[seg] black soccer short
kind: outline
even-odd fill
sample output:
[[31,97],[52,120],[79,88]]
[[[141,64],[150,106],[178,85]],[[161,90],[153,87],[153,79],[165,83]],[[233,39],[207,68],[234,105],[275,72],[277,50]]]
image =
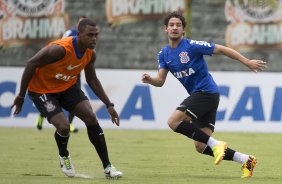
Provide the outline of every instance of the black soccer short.
[[219,103],[219,93],[209,94],[211,93],[200,92],[197,92],[193,93],[180,104],[177,108],[177,110],[179,110],[186,113],[186,114],[192,118],[192,122],[200,128],[204,128],[207,127],[214,131],[215,124],[216,118],[216,114]]
[[74,84],[74,85],[65,91],[57,93],[42,94],[36,93],[29,91],[28,94],[30,98],[33,102],[41,114],[49,120],[49,118],[50,118],[56,114],[62,112],[62,108],[70,112],[74,109],[76,105],[80,102],[88,99],[84,93],[77,84]]

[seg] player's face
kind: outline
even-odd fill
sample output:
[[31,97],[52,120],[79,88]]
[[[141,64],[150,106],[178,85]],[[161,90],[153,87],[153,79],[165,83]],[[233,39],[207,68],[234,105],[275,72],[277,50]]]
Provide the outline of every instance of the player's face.
[[86,47],[90,49],[94,49],[96,45],[97,40],[99,32],[98,28],[94,26],[87,25],[84,30],[84,31],[78,34],[80,40],[82,44]]
[[182,22],[179,18],[172,17],[169,21],[167,26],[165,27],[165,31],[167,32],[169,39],[173,40],[177,40],[181,38],[184,34],[185,33]]

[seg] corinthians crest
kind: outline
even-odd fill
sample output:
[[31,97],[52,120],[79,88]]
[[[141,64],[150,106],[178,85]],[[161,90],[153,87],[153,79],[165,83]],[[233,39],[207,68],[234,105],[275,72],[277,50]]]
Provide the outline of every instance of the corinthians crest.
[[50,101],[48,101],[44,104],[44,108],[45,107],[47,112],[51,112],[55,110],[56,108],[54,104]]
[[262,22],[277,21],[282,20],[282,0],[246,0],[227,0],[225,6],[225,12],[227,20],[231,22],[253,22],[255,23]]
[[181,63],[188,63],[190,60],[189,56],[187,52],[182,52],[179,54]]
[[19,15],[43,15],[44,11],[45,13],[46,9],[49,9],[53,7],[51,6],[54,0],[12,0],[11,3],[14,4],[14,8],[16,8]]

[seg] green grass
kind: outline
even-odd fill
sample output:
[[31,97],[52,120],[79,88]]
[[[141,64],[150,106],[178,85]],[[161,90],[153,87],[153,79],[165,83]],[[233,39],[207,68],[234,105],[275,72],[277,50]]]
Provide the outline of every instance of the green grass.
[[170,131],[107,130],[105,132],[110,157],[113,164],[124,173],[124,177],[119,180],[105,180],[101,163],[94,149],[88,140],[85,129],[81,129],[78,134],[72,134],[69,143],[69,148],[75,168],[77,172],[93,176],[95,179],[69,178],[65,177],[61,172],[57,158],[58,152],[53,136],[54,129],[43,129],[41,132],[34,129],[20,128],[0,128],[0,183],[7,184],[29,184],[36,183],[45,184],[76,183],[93,184],[97,183],[101,184],[106,183],[129,184],[168,184],[199,183],[218,184],[222,183],[235,184],[247,183],[258,184],[268,184],[281,183],[282,167],[281,149],[282,135],[278,134],[238,133],[215,133],[214,137],[228,142],[231,148],[242,152],[254,154],[258,159],[258,164],[255,170],[253,179],[240,179],[241,172],[239,163],[224,161],[218,166],[213,165],[213,158],[199,154],[195,150],[191,140]]

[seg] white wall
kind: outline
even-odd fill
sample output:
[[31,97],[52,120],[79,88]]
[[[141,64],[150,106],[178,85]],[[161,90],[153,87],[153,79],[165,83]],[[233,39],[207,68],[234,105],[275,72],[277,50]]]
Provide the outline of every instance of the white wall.
[[[278,132],[282,132],[281,113],[282,115],[282,74],[278,73],[228,72],[211,72],[217,82],[221,90],[221,100],[218,112],[218,120],[216,124],[216,131]],[[169,74],[166,84],[161,89],[141,83],[141,75],[145,72],[155,75],[157,71],[125,70],[112,70],[98,69],[97,74],[111,100],[115,103],[115,107],[121,118],[121,124],[120,128],[129,129],[168,129],[166,122],[169,116],[183,99],[187,97],[187,93],[180,83]],[[23,68],[12,68],[0,67],[0,126],[23,127],[35,127],[35,121],[38,114],[27,96],[22,113],[15,117],[11,116],[10,109],[15,96],[19,90],[20,81]],[[82,75],[82,88],[90,99],[102,127],[107,128],[116,128],[111,122],[103,104],[92,95]],[[84,124],[76,117],[74,123],[81,128]],[[44,126],[51,127],[47,122]]]

